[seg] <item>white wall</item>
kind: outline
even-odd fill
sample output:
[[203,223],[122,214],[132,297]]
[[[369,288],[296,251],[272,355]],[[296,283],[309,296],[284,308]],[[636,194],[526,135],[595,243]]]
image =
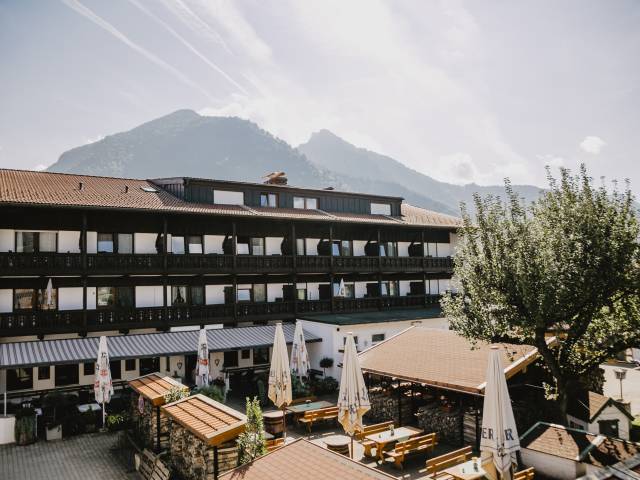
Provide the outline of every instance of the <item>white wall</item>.
[[319,300],[319,287],[322,283],[312,282],[308,282],[307,285],[307,296],[308,300]]
[[[149,307],[163,306],[164,301],[163,294],[163,285],[156,285],[152,286],[135,286],[135,295],[136,307],[140,308]],[[167,301],[170,301],[169,296]]]
[[96,299],[97,291],[96,287],[87,287],[87,308],[88,310],[92,310],[96,309]]
[[59,310],[77,310],[83,308],[83,287],[62,287],[58,289],[58,306]]
[[58,231],[58,253],[80,253],[80,239],[81,231]]
[[205,304],[225,304],[224,292],[224,288],[230,285],[205,285]]
[[97,232],[89,231],[87,233],[87,253],[91,254],[93,253],[97,253]]
[[618,437],[625,440],[630,440],[630,419],[622,412],[617,408],[611,405],[609,405],[595,418],[593,423],[589,424],[587,431],[598,434],[600,433],[598,421],[607,420],[618,420]]
[[523,448],[521,452],[523,464],[527,467],[534,467],[537,475],[544,475],[545,477],[560,480],[574,480],[586,473],[586,469],[584,465],[574,461],[567,459]]
[[157,254],[156,246],[157,234],[153,233],[134,233],[134,252],[137,254]]
[[400,281],[399,282],[399,295],[401,296],[405,296],[410,294],[410,285],[411,281],[406,280],[402,280]]
[[358,298],[363,298],[367,292],[367,287],[366,289],[367,282],[354,282],[355,297]]
[[0,289],[0,312],[13,312],[13,293],[12,289]]
[[204,235],[204,254],[223,254],[223,244],[225,237],[224,235]]
[[266,255],[281,255],[282,251],[281,246],[283,239],[283,237],[266,237],[265,242],[265,247]]
[[306,250],[306,254],[310,256],[316,256],[318,255],[317,248],[320,241],[320,239],[306,238],[305,241]]
[[354,240],[353,242],[353,246],[354,256],[365,256],[365,247],[367,243],[366,241],[358,240]]
[[437,243],[437,256],[440,257],[447,257],[451,256],[451,245],[448,243]]
[[[42,380],[38,380],[38,367],[33,368],[33,390],[44,390],[51,389],[55,388],[55,366],[49,366],[49,378]],[[92,379],[91,383],[94,381]]]
[[398,256],[401,257],[408,257],[409,255],[409,247],[411,244],[411,242],[398,242]]
[[272,283],[267,285],[267,302],[275,302],[277,298],[283,298],[283,289],[284,283]]
[[239,191],[214,190],[213,200],[215,204],[244,205],[244,196],[243,192]]
[[459,236],[455,233],[450,233],[450,237],[451,253],[452,256],[455,256],[457,248],[458,248]]
[[15,231],[7,229],[0,229],[0,251],[5,252],[11,251],[15,251]]

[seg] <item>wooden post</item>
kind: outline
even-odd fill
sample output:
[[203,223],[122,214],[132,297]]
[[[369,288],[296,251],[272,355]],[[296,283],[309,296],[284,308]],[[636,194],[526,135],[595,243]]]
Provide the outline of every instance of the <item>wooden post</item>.
[[214,454],[214,479],[217,480],[219,475],[219,467],[218,450],[218,446],[214,446],[213,448]]
[[86,275],[87,263],[87,216],[86,212],[83,212],[82,217],[81,242],[82,268],[84,274]]
[[397,386],[398,406],[398,426],[402,426],[402,399],[400,387],[400,379],[398,379],[397,382]]
[[160,408],[158,405],[156,408],[156,426],[157,430],[156,441],[156,448],[157,452],[155,453],[159,453],[161,449],[161,438],[160,440],[161,432],[160,434],[161,426]]

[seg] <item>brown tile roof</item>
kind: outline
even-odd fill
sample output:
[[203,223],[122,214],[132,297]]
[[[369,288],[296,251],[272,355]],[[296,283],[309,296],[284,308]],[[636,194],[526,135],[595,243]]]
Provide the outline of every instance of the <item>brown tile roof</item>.
[[201,394],[197,394],[160,407],[162,411],[175,421],[206,442],[210,445],[218,445],[236,437],[243,431],[246,420],[245,415]]
[[358,480],[377,479],[387,480],[395,478],[380,471],[366,466],[350,459],[345,456],[328,450],[304,439],[299,439],[257,459],[246,465],[237,468],[221,476],[220,480],[317,480],[340,479]]
[[[282,218],[318,221],[357,222],[377,224],[418,225],[444,227],[455,227],[460,225],[459,219],[411,206],[402,205],[402,218],[374,215],[339,213],[331,213],[319,210],[286,209],[242,206],[238,205],[217,205],[187,202],[182,200],[159,187],[149,180],[131,179],[33,171],[0,169],[0,203],[26,205],[42,205],[90,208],[105,208],[147,210],[166,212],[274,218]],[[145,192],[142,188],[152,188],[158,192]]]
[[158,406],[164,404],[164,395],[169,392],[172,387],[178,387],[188,391],[188,387],[168,376],[162,376],[158,373],[152,373],[129,381],[129,386],[135,391],[151,402],[154,406]]
[[542,422],[538,422],[521,437],[520,442],[521,448],[526,448],[535,451],[579,462],[588,463],[595,466],[604,467],[629,459],[640,452],[640,444],[625,441],[620,439],[593,434],[580,430]]
[[577,398],[571,404],[569,411],[570,414],[586,422],[592,423],[602,410],[609,405],[611,405],[617,408],[630,418],[633,419],[633,417],[625,407],[611,398],[592,391],[589,391]]
[[[484,389],[486,371],[491,345],[479,342],[474,348],[469,341],[452,331],[415,326],[408,329],[360,353],[360,364],[364,371],[449,389],[481,394]],[[513,375],[537,358],[537,349],[528,345],[497,344],[503,353],[502,361],[508,378]]]

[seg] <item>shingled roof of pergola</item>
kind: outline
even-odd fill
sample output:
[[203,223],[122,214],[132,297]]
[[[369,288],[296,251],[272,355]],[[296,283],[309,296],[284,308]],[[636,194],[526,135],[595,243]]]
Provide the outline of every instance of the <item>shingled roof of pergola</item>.
[[[453,331],[415,326],[411,327],[388,339],[373,346],[359,354],[361,369],[365,372],[440,388],[478,395],[483,395],[486,382],[486,373],[491,345],[480,341],[475,345]],[[505,375],[509,378],[521,371],[538,358],[537,348],[529,345],[517,345],[500,343],[496,345],[500,348]]]
[[129,386],[136,392],[149,401],[154,406],[159,406],[165,404],[164,395],[175,387],[188,391],[189,388],[171,377],[162,375],[156,372],[142,376],[128,382]]

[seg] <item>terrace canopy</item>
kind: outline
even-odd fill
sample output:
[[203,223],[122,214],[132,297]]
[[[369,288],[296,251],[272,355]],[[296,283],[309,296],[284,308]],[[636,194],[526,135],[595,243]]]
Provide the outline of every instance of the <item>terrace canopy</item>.
[[188,390],[188,387],[168,376],[163,376],[158,373],[152,373],[129,381],[129,386],[136,392],[148,401],[155,407],[165,404],[164,395],[167,393],[174,387]]

